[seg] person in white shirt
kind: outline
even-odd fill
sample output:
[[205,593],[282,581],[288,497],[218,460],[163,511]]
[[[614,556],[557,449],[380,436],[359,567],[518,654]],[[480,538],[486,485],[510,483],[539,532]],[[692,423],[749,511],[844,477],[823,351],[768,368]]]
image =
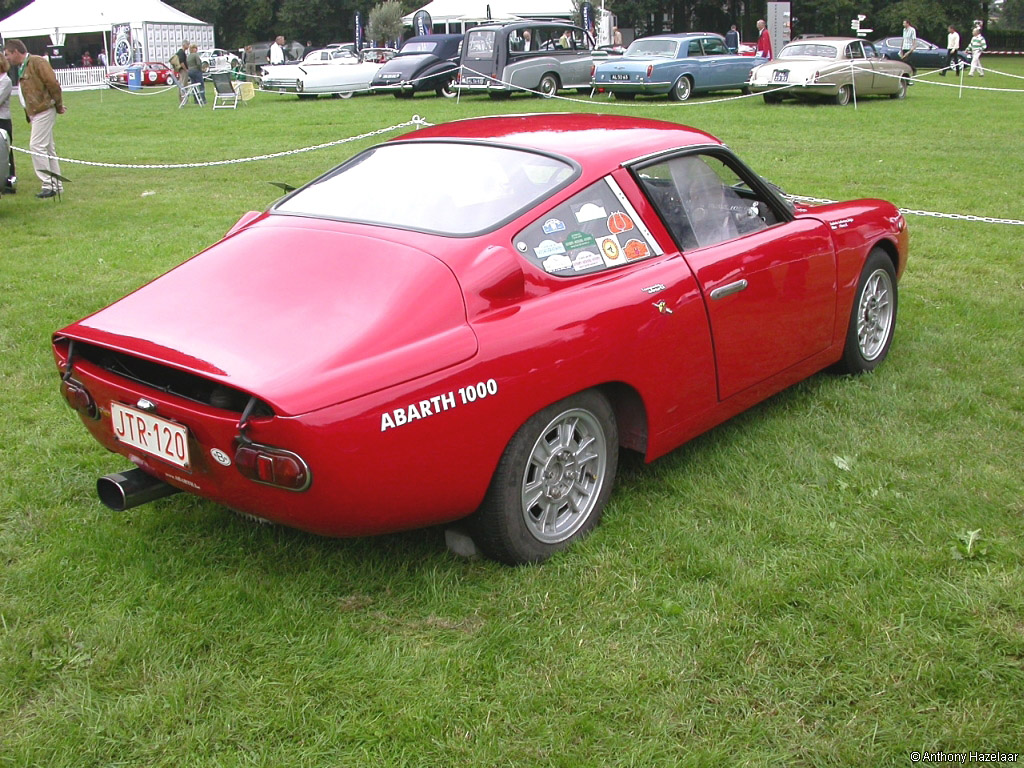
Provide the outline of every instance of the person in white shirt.
[[917,46],[917,39],[916,30],[906,18],[903,22],[903,36],[900,55],[901,60],[906,60],[908,56],[912,53]]
[[269,61],[270,65],[285,64],[285,53],[283,47],[285,40],[284,36],[278,35],[269,50]]
[[959,34],[953,25],[948,25],[947,48],[947,57],[946,66],[940,72],[941,76],[945,76],[947,70],[953,69],[957,74],[961,73],[964,67],[958,56],[961,42]]

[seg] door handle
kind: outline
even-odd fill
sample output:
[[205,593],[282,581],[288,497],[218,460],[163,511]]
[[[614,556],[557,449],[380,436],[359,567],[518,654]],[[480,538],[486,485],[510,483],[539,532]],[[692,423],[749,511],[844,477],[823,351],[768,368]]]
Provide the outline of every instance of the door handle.
[[748,280],[742,279],[718,288],[711,291],[710,297],[714,300],[723,298],[741,291],[748,287]]

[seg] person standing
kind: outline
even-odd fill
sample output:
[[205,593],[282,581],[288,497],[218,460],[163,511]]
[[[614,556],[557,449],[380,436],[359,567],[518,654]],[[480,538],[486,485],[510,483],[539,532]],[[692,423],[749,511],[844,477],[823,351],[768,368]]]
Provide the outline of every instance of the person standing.
[[740,41],[737,27],[734,23],[725,34],[725,43],[729,53],[736,54],[738,51]]
[[766,27],[766,23],[763,19],[759,19],[756,24],[759,31],[759,35],[757,43],[755,56],[759,58],[772,59],[773,57],[772,45],[769,33]]
[[905,61],[917,47],[917,39],[916,30],[907,19],[904,19],[900,58]]
[[980,27],[973,28],[973,35],[967,47],[971,55],[971,66],[968,74],[973,77],[976,70],[980,76],[984,77],[985,73],[980,63],[982,52],[988,47],[985,39],[982,35],[982,31]]
[[[10,66],[6,58],[0,55],[0,128],[7,132],[9,143],[13,145],[13,126],[10,109],[10,101],[13,85],[8,73]],[[9,149],[9,177],[0,181],[0,194],[15,194],[16,174],[13,149]]]
[[100,50],[97,55],[96,64],[106,69],[107,65],[107,60],[105,52],[102,50]]
[[284,36],[278,35],[275,39],[274,43],[270,46],[269,53],[269,64],[273,65],[284,64],[285,60],[284,46],[285,40]]
[[183,94],[188,85],[188,75],[187,58],[190,45],[188,40],[183,40],[181,47],[176,53],[172,55],[170,63],[178,83],[179,90]]
[[29,148],[33,152],[32,159],[35,172],[43,186],[37,198],[47,198],[55,196],[63,191],[60,179],[53,177],[50,173],[59,175],[60,171],[53,135],[57,114],[64,114],[67,110],[62,99],[62,91],[52,67],[44,57],[29,55],[23,42],[18,39],[10,39],[5,42],[4,53],[10,65],[18,68],[20,98],[31,126]]
[[195,93],[196,103],[200,106],[204,106],[206,101],[203,79],[202,65],[202,61],[198,53],[198,48],[196,44],[190,44],[189,51],[186,61],[189,84],[199,86]]
[[945,76],[947,70],[953,69],[958,75],[962,71],[963,65],[959,58],[959,52],[961,43],[959,34],[952,24],[948,26],[947,47],[947,57],[946,66],[941,70],[940,75]]

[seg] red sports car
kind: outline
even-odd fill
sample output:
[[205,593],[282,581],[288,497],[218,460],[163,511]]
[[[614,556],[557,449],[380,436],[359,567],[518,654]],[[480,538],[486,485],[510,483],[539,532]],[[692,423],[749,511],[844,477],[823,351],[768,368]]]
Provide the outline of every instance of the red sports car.
[[[142,67],[141,80],[143,86],[151,86],[170,85],[176,83],[173,72],[166,63],[154,62],[149,62],[139,65],[132,65]],[[123,85],[128,85],[128,72],[124,71],[108,74],[108,80],[113,83]]]
[[118,510],[182,489],[254,516],[326,535],[363,535],[461,521],[481,550],[508,564],[543,560],[594,528],[612,491],[620,446],[639,451],[652,460],[780,390],[830,365],[851,373],[872,369],[887,356],[896,321],[897,281],[906,264],[908,235],[902,214],[887,201],[865,200],[817,206],[795,205],[707,133],[673,123],[606,115],[555,114],[472,119],[426,128],[366,150],[278,201],[267,212],[247,212],[220,242],[121,300],[57,332],[52,339],[64,396],[96,439],[136,467],[98,480],[100,499]]

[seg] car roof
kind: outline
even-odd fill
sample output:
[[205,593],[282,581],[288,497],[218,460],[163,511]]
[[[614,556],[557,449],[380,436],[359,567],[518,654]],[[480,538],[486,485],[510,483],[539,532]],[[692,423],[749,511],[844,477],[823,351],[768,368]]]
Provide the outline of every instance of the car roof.
[[682,40],[707,37],[723,37],[717,33],[709,32],[689,32],[685,33],[678,33],[651,35],[642,38],[638,38],[632,42],[651,40]]
[[451,139],[456,140],[483,141],[550,153],[568,158],[591,170],[597,165],[604,166],[604,172],[629,161],[679,147],[714,144],[721,145],[720,141],[707,133],[676,123],[617,115],[574,113],[554,113],[470,118],[421,129],[396,139],[406,141]]
[[844,45],[851,42],[860,41],[865,42],[870,44],[871,41],[856,37],[826,36],[791,41],[785,45],[805,43],[814,45],[819,44]]

